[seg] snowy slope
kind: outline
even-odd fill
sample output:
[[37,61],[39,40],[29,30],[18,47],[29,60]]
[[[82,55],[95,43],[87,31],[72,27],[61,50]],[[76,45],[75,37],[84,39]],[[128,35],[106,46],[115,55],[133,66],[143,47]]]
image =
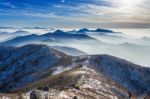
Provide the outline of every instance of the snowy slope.
[[[83,90],[88,94],[92,93],[92,95],[96,94],[99,98],[100,91],[104,92],[107,88],[108,92],[112,93],[114,97],[118,97],[123,91],[124,96],[130,93],[135,96],[141,96],[142,94],[146,94],[150,95],[150,68],[146,68],[112,56],[106,55],[93,55],[73,57],[68,56],[58,51],[52,49],[44,45],[26,45],[26,46],[15,48],[17,47],[0,47],[0,86],[1,92],[16,92],[29,91],[33,89],[42,89],[47,86],[54,90],[61,87],[59,82],[62,82],[62,75],[66,76],[64,80],[67,85],[74,82],[73,78],[77,79],[77,83],[83,80],[83,77],[80,81],[80,76],[85,76],[82,74],[88,73],[83,85],[81,88],[82,91],[78,90],[79,94],[75,93],[80,96]],[[72,94],[74,93],[72,88],[69,88]],[[103,86],[104,85],[102,89],[100,88],[101,82]],[[114,99],[113,97],[111,98],[105,98],[108,99]],[[114,91],[118,91],[118,94],[115,92]],[[94,80],[98,83],[93,82]],[[57,87],[55,89],[54,85]],[[105,79],[103,80],[99,78]],[[62,90],[60,93],[62,94]],[[104,94],[107,95],[107,93]],[[95,75],[100,75],[98,76]]]
[[[11,89],[23,86],[30,82],[40,79],[41,75],[42,77],[46,72],[45,70],[53,67],[58,65],[58,66],[62,64],[67,64],[67,61],[69,64],[70,57],[62,53],[49,48],[49,47],[42,45],[28,45],[21,47],[17,48],[13,47],[0,47],[0,86],[0,90],[3,91],[8,91]],[[51,73],[51,71],[49,71],[49,76]],[[63,62],[64,61],[66,62]]]
[[[28,99],[26,98],[30,97],[30,99],[71,99],[75,97],[76,97],[79,99],[129,99],[129,93],[124,89],[119,86],[112,81],[108,79],[103,75],[99,73],[98,73],[92,69],[88,68],[80,68],[76,69],[75,69],[68,72],[64,72],[63,75],[64,79],[69,79],[69,81],[61,80],[60,82],[62,83],[55,82],[55,79],[52,87],[49,86],[51,85],[47,85],[46,87],[39,88],[31,91],[27,93],[20,95],[26,97],[23,99]],[[63,87],[66,89],[61,88],[61,84],[63,83]],[[37,98],[38,97],[40,98]]]
[[90,67],[96,69],[96,71],[101,72],[108,77],[120,85],[137,95],[142,94],[146,92],[146,93],[150,94],[150,68],[140,67],[142,66],[136,65],[134,64],[129,62],[112,56],[106,55],[98,55],[94,56],[90,56],[90,60],[89,58],[86,64]]

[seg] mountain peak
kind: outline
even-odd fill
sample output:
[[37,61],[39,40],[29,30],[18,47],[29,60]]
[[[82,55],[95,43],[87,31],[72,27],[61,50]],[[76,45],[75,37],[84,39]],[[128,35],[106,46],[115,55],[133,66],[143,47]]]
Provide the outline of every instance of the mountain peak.
[[94,32],[105,32],[112,33],[114,32],[110,30],[97,28]]
[[57,30],[52,33],[66,33],[64,31],[57,29],[59,30]]
[[77,31],[77,32],[81,33],[80,32],[82,33],[83,32],[89,32],[90,30],[86,28],[84,28]]
[[114,32],[110,30],[97,28],[96,30],[90,30],[86,28],[85,28],[78,30],[77,33],[81,33],[94,32],[101,32],[104,33],[102,32],[109,33],[114,33]]

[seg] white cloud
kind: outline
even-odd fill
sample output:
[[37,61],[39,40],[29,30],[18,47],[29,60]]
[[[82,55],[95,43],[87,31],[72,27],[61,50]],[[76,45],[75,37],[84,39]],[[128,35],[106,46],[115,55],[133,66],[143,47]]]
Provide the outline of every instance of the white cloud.
[[[85,4],[87,5],[83,4],[79,5],[78,10],[82,10],[83,12],[88,13],[87,16],[88,17],[90,17],[90,19],[94,19],[98,21],[98,19],[100,23],[101,21],[108,22],[133,22],[146,23],[150,23],[150,18],[149,20],[150,14],[150,10],[149,12],[150,7],[149,4],[150,6],[150,1],[148,0],[102,0],[104,1],[110,6],[104,6],[96,4]],[[98,3],[98,0],[97,1]]]

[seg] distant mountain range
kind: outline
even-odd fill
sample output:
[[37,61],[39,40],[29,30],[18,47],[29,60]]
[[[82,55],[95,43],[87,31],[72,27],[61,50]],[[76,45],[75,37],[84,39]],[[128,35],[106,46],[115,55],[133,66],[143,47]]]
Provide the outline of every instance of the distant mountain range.
[[[0,92],[8,92],[6,93],[12,92],[18,94],[22,94],[22,92],[26,92],[31,91],[30,96],[38,96],[42,95],[44,97],[47,92],[47,97],[51,97],[51,94],[59,94],[54,98],[60,98],[65,95],[70,98],[75,96],[80,98],[99,97],[99,98],[106,97],[103,99],[115,99],[113,98],[122,99],[128,99],[132,97],[136,98],[145,95],[150,95],[150,68],[142,67],[129,62],[112,56],[106,55],[87,55],[75,57],[69,56],[59,51],[50,48],[50,47],[43,45],[27,45],[20,47],[11,47],[1,46],[0,49]],[[7,94],[6,97],[11,97],[12,95]]]
[[16,29],[13,27],[0,27],[0,29]]
[[57,30],[52,33],[48,33],[40,36],[46,37],[58,39],[93,39],[93,40],[95,39],[85,34],[70,34],[70,33],[59,30]]
[[26,31],[16,31],[14,32],[0,32],[0,38],[1,42],[4,41],[12,39],[16,37],[21,36],[29,35],[30,33]]
[[29,43],[36,42],[54,42],[52,41],[57,42],[61,42],[63,39],[63,41],[74,40],[97,40],[85,34],[71,34],[67,32],[64,32],[60,30],[56,30],[56,31],[52,33],[47,33],[42,35],[30,34],[32,35],[20,36],[15,38],[2,43],[0,44],[3,45],[13,45],[27,43],[31,42]]
[[115,33],[115,32],[110,30],[97,28],[96,30],[90,30],[86,28],[82,29],[81,29],[76,32],[81,33],[92,32],[105,33]]
[[25,31],[16,31],[14,32],[10,32],[12,33],[6,32],[0,32],[0,35],[17,35],[15,36],[20,35],[24,35],[31,34],[29,32]]

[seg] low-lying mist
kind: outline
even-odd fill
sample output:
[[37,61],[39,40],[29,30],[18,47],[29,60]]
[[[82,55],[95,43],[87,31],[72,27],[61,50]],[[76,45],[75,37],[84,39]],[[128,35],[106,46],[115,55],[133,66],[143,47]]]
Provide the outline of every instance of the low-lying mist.
[[59,44],[60,43],[54,44],[55,43],[49,45],[51,45],[51,46],[55,45],[60,46],[65,46],[75,48],[87,53],[91,55],[96,54],[106,54],[114,56],[125,59],[132,62],[137,64],[146,66],[150,66],[150,60],[149,62],[150,56],[150,46],[140,46],[132,44],[128,44],[128,43],[115,45],[111,44],[104,43],[98,42],[92,42],[87,40],[85,41],[79,42],[69,41],[62,44],[61,43]]

